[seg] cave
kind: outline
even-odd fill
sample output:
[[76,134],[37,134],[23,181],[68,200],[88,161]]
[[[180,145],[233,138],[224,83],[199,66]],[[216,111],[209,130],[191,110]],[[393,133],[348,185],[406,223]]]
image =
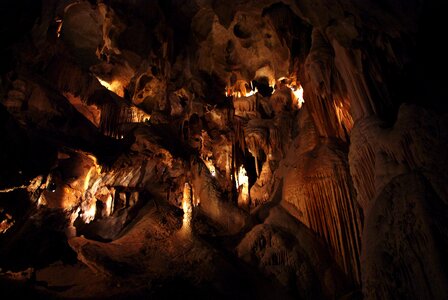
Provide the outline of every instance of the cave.
[[0,294],[3,299],[230,299],[448,299],[448,262],[444,253],[448,246],[448,104],[445,79],[447,45],[443,42],[440,23],[444,18],[441,1],[367,0],[3,0],[0,5]]

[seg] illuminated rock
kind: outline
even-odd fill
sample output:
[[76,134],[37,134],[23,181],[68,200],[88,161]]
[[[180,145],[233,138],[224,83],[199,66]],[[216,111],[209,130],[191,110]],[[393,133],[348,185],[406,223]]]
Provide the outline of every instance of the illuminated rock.
[[[314,231],[326,241],[330,246],[338,263],[349,274],[353,274],[356,280],[360,281],[360,272],[359,257],[361,249],[361,237],[363,216],[361,208],[356,200],[354,189],[351,182],[346,155],[341,148],[329,141],[320,142],[312,133],[317,133],[315,129],[308,131],[309,137],[305,136],[303,140],[298,136],[284,163],[285,171],[283,187],[283,202],[286,208],[303,223]],[[306,111],[302,111],[300,128],[304,129],[307,126],[313,126]],[[314,140],[315,145],[310,144]]]
[[447,124],[444,80],[439,74],[443,67],[445,49],[437,30],[444,11],[436,1],[282,1],[111,1],[9,1],[0,12],[2,43],[0,62],[0,289],[19,290],[3,270],[25,270],[32,265],[35,273],[22,292],[37,292],[36,298],[164,298],[307,299],[446,298],[446,267],[443,257],[446,241]]

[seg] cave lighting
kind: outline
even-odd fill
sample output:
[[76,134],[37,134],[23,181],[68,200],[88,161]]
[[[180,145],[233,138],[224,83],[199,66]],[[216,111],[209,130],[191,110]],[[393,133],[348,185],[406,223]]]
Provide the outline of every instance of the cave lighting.
[[211,159],[206,158],[204,159],[203,160],[203,161],[210,173],[214,178],[216,175],[216,169]]
[[295,98],[296,103],[297,103],[298,108],[301,108],[304,102],[305,102],[303,96],[304,92],[303,87],[299,84],[298,86],[290,87],[291,90]]
[[275,94],[274,93],[276,89],[275,90],[276,83],[275,78],[274,80],[273,78],[269,80],[269,86],[272,90],[271,94]]
[[90,198],[89,195],[95,195],[100,184],[102,180],[96,179],[97,175],[101,173],[101,167],[98,163],[96,157],[90,154],[87,154],[88,158],[92,160],[93,166],[91,166],[84,180],[83,187],[84,192],[86,196],[90,201],[85,202],[86,205],[82,205],[82,211],[81,216],[86,224],[91,222],[95,218],[96,212],[96,202],[95,198]]
[[21,186],[14,187],[2,189],[1,188],[0,193],[8,193],[16,190],[21,189],[27,188],[27,186],[23,185]]
[[258,91],[258,89],[256,88],[253,90],[248,91],[250,92],[239,91],[235,91],[229,88],[227,88],[226,87],[225,92],[226,97],[230,97],[231,96],[235,98],[248,97],[255,95]]
[[151,117],[152,116],[141,109],[135,106],[132,105],[128,108],[131,110],[132,116],[132,122],[135,123],[144,123],[150,121]]
[[183,217],[183,221],[181,231],[185,234],[189,234],[191,231],[192,208],[192,188],[191,186],[187,181],[184,185],[182,203],[182,208],[184,213]]
[[94,76],[97,78],[101,85],[105,87],[105,88],[121,97],[124,97],[124,93],[123,88],[121,82],[114,80],[110,83],[106,81],[99,78],[100,77]]
[[81,215],[81,216],[83,220],[86,224],[90,223],[93,219],[94,220],[96,213],[96,205],[95,201],[92,201],[92,202],[88,208],[88,209],[83,211]]
[[335,109],[337,119],[338,119],[339,124],[343,125],[346,129],[350,132],[353,126],[353,119],[350,113],[350,109],[349,107],[345,107],[342,101],[340,102],[336,102],[336,100],[333,104]]
[[106,201],[106,216],[110,216],[112,214],[113,210],[113,197],[110,195],[109,195]]
[[[305,101],[303,97],[304,92],[303,88],[300,83],[296,83],[294,79],[290,79],[286,77],[281,77],[277,81],[287,80],[291,82],[285,85],[290,89],[293,94],[294,101],[296,102],[298,108],[300,109]],[[250,90],[249,92],[243,89],[237,89],[233,87],[225,87],[225,96],[228,97],[240,98],[243,97],[249,97],[257,94],[258,90],[255,86],[255,89],[251,80],[249,84]],[[276,90],[275,80],[270,80],[269,85],[272,89],[272,94],[274,94]]]
[[249,93],[246,93],[245,97],[248,97],[254,95],[258,92],[258,90],[256,87],[253,91],[252,89]]
[[240,206],[247,205],[249,201],[249,179],[247,175],[247,171],[245,169],[243,165],[241,165],[239,169],[238,173],[235,177],[236,181],[236,189],[242,191],[239,193],[241,193],[238,198],[238,205]]
[[[15,221],[13,220],[11,215],[7,213],[4,213],[5,218],[4,220],[0,222],[0,234],[2,234],[4,233],[14,225]],[[2,210],[0,210],[0,213],[2,213]]]
[[293,94],[294,101],[296,102],[298,108],[300,109],[305,101],[303,97],[304,92],[303,88],[300,83],[296,81],[295,77],[289,78],[285,77],[281,77],[278,79],[278,83],[284,80],[289,83],[285,85],[290,89]]
[[62,25],[63,23],[62,19],[56,18],[55,22],[57,23],[57,38],[59,38],[61,34]]
[[[252,80],[249,85],[248,83],[242,80],[239,80],[236,84],[230,87],[226,87],[225,89],[225,93],[226,97],[231,97],[231,96],[235,98],[248,97],[255,95],[258,91],[257,88],[253,88]],[[247,90],[246,87],[250,87]]]

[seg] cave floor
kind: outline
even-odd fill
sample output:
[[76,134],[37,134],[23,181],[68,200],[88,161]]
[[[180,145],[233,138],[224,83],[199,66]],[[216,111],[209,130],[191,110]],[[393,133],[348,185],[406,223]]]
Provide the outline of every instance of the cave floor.
[[73,248],[77,249],[79,261],[73,264],[57,261],[43,268],[35,269],[33,275],[28,277],[6,272],[0,278],[0,290],[12,297],[43,299],[139,299],[147,298],[158,299],[203,299],[207,298],[220,299],[238,298],[263,299],[290,299],[293,295],[280,286],[277,282],[263,276],[254,268],[239,260],[229,247],[233,244],[234,237],[217,236],[212,233],[214,229],[198,216],[195,225],[195,235],[181,227],[175,208],[167,206],[157,206],[151,201],[141,211],[122,236],[113,242],[105,243],[86,239],[82,237],[75,237],[68,241]]

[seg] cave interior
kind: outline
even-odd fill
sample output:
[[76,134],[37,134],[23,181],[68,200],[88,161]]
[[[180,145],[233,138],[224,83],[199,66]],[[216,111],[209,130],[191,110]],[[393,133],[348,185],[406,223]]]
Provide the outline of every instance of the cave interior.
[[0,295],[30,299],[448,299],[448,263],[445,252],[448,247],[448,111],[445,74],[447,46],[441,38],[445,10],[438,0],[43,0],[3,0],[0,9]]

